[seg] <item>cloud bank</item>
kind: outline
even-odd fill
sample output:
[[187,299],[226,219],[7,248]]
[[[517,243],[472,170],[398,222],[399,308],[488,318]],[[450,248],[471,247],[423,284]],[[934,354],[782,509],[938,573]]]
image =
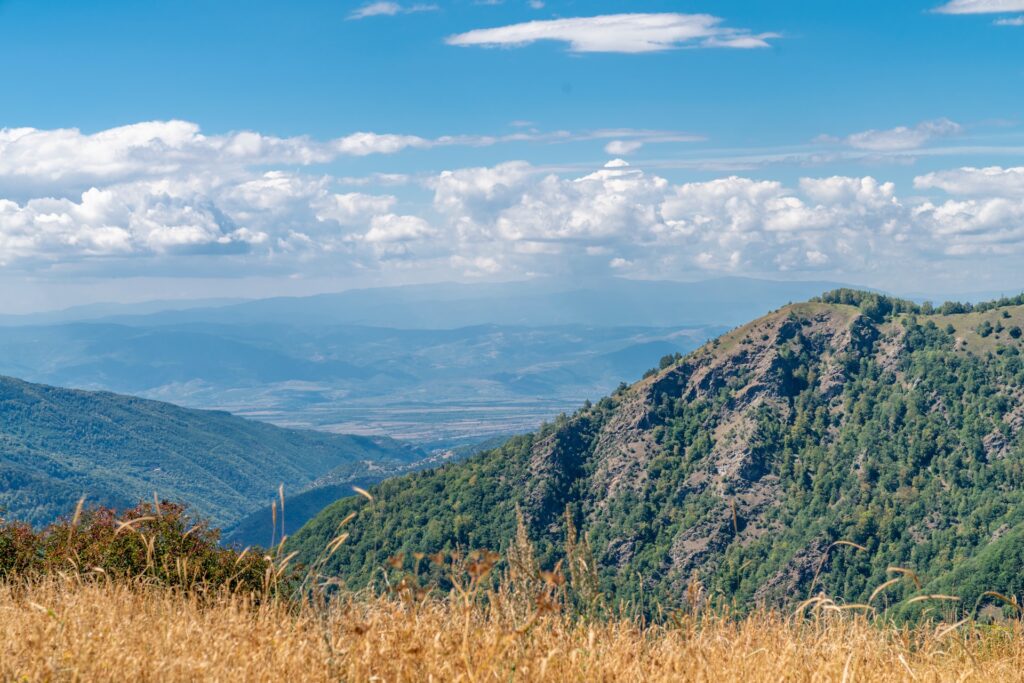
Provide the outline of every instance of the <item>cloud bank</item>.
[[621,139],[642,143],[686,142],[699,141],[702,137],[671,131],[618,129],[581,132],[524,130],[502,135],[452,135],[430,138],[413,135],[366,132],[358,132],[322,142],[305,136],[282,138],[251,131],[234,132],[220,135],[204,135],[197,124],[184,120],[142,122],[87,134],[77,129],[56,129],[14,128],[0,129],[0,188],[66,192],[81,191],[95,184],[213,171],[223,175],[244,171],[255,166],[309,166],[329,163],[341,158],[396,154],[411,149],[424,150],[445,147],[484,147],[521,142],[556,144],[576,141]]
[[[252,133],[205,136],[189,123],[135,125],[86,136],[76,131],[7,130],[0,132],[0,263],[7,269],[39,274],[65,272],[115,274],[153,261],[169,272],[217,274],[227,263],[246,272],[388,272],[395,269],[453,269],[463,277],[618,273],[632,276],[677,278],[708,274],[813,274],[865,279],[933,267],[953,271],[1015,271],[1024,252],[1024,167],[957,168],[918,175],[906,189],[874,176],[803,177],[791,183],[733,175],[698,182],[676,183],[618,159],[585,173],[553,173],[520,161],[446,171],[418,178],[384,174],[374,188],[404,187],[403,193],[351,191],[359,180],[314,173],[305,167],[318,159],[409,145],[405,136],[348,136],[323,143],[305,138],[275,138]],[[624,130],[594,132],[593,138],[622,144]],[[70,180],[87,183],[85,189],[68,190]]]

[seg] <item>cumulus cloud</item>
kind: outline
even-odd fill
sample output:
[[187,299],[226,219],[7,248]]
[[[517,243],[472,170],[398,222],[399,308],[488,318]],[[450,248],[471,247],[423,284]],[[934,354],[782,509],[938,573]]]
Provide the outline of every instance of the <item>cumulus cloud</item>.
[[1000,13],[1024,11],[1024,0],[953,0],[935,9],[937,13],[952,14],[975,14]]
[[348,17],[349,20],[357,20],[379,16],[394,16],[400,14],[405,14],[435,11],[439,10],[438,6],[434,4],[417,4],[406,6],[401,5],[396,2],[384,1],[367,4],[351,12]]
[[479,29],[451,36],[445,41],[452,46],[519,47],[542,41],[554,41],[567,43],[571,52],[600,52],[639,53],[660,51],[684,47],[711,47],[744,49],[769,47],[768,40],[779,37],[776,33],[755,34],[748,30],[725,27],[721,18],[706,14],[658,13],[654,14],[631,13],[586,17],[533,21],[493,28]]
[[624,156],[629,155],[637,151],[643,146],[644,142],[639,140],[630,140],[626,141],[620,140],[613,140],[606,145],[604,149],[607,154],[615,156]]
[[[820,268],[848,262],[865,240],[878,236],[875,221],[884,215],[886,223],[900,211],[891,185],[868,179],[807,180],[798,193],[778,183],[734,177],[675,186],[616,159],[599,171],[574,179],[532,174],[524,164],[507,164],[488,169],[470,169],[442,174],[435,192],[435,206],[454,228],[465,252],[472,253],[475,247],[504,248],[501,261],[514,264],[523,252],[510,247],[519,243],[556,244],[585,256],[601,257],[610,252],[618,255],[603,262],[616,269],[644,266],[648,272],[663,267],[686,270],[737,271],[747,268],[770,271]],[[559,251],[560,258],[570,258],[564,249]]]
[[206,136],[195,123],[171,120],[139,123],[87,134],[77,129],[40,130],[32,128],[0,129],[0,178],[6,186],[65,187],[83,183],[113,182],[144,177],[155,178],[201,170],[225,173],[258,165],[309,165],[326,163],[343,156],[364,156],[372,154],[392,154],[408,148],[424,148],[448,142],[430,141],[416,136],[380,134],[361,132],[324,142],[304,137],[280,138],[249,131]]
[[842,139],[825,136],[818,137],[818,142],[840,142],[856,149],[877,152],[888,152],[918,149],[935,138],[954,136],[964,131],[960,124],[945,118],[922,122],[912,127],[903,126],[882,130],[873,129],[856,133]]
[[[289,264],[306,269],[363,271],[388,268],[449,267],[467,277],[517,276],[561,272],[617,272],[633,276],[676,277],[698,273],[774,274],[782,272],[838,275],[896,271],[951,259],[1004,257],[1014,269],[1024,251],[1024,167],[959,168],[918,175],[909,195],[893,182],[869,176],[806,177],[790,183],[735,175],[688,183],[674,182],[617,158],[589,171],[555,173],[521,161],[446,171],[417,179],[394,174],[375,178],[374,185],[410,185],[398,193],[364,191],[358,179],[311,173],[294,160],[338,153],[334,147],[303,138],[278,139],[255,135],[206,136],[189,124],[170,122],[86,136],[76,131],[4,131],[0,174],[0,265],[31,270],[51,264],[116,272],[118,265],[153,259],[186,265],[190,273],[202,262],[214,273],[222,262],[248,264],[252,269]],[[664,131],[606,130],[587,134],[623,154],[636,149],[633,143],[670,136]],[[6,191],[22,181],[36,183],[19,198]],[[69,177],[89,182],[83,190],[67,192]],[[356,148],[376,142],[357,137]]]
[[267,242],[268,233],[237,224],[206,197],[185,196],[148,184],[138,184],[114,189],[89,189],[76,200],[40,198],[22,204],[0,199],[0,263],[7,265],[19,259],[42,259],[51,261],[87,257],[128,255],[142,252],[154,254],[174,253],[236,253]]
[[372,217],[370,230],[363,237],[367,242],[376,243],[407,242],[419,240],[435,236],[436,232],[427,221],[419,217],[411,215],[405,215],[385,214]]
[[[73,196],[96,184],[212,172],[221,176],[242,173],[255,166],[309,166],[329,163],[340,158],[395,154],[410,149],[423,150],[456,146],[483,147],[520,142],[558,144],[573,141],[620,139],[630,141],[623,144],[698,141],[702,137],[673,131],[621,129],[576,132],[523,130],[504,135],[448,135],[430,139],[415,135],[367,132],[358,132],[322,142],[305,136],[282,138],[249,131],[206,136],[195,123],[175,120],[143,122],[88,134],[76,129],[41,130],[32,128],[0,129],[0,180],[7,191],[28,196],[41,191]],[[392,174],[390,181],[397,185],[408,178]]]
[[[489,253],[507,273],[543,270],[546,255],[558,255],[548,266],[587,263],[592,267],[669,277],[695,272],[750,273],[807,272],[859,273],[969,255],[1024,253],[1023,201],[1010,195],[933,202],[900,197],[895,184],[870,177],[801,178],[794,188],[779,182],[735,176],[676,185],[617,160],[598,171],[575,178],[540,173],[522,162],[441,174],[435,187],[435,208],[448,224],[455,248],[465,259]],[[992,185],[983,191],[994,196],[1012,186],[1006,178],[1002,187]],[[936,187],[922,176],[917,186]]]

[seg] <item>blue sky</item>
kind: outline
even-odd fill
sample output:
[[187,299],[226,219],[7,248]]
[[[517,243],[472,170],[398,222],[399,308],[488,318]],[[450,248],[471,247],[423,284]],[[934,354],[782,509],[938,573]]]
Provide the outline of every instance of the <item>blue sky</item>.
[[303,293],[357,285],[456,279],[585,275],[686,279],[733,274],[785,278],[834,278],[907,292],[999,290],[1024,287],[1017,266],[1024,251],[1024,126],[1024,0],[965,0],[922,2],[727,1],[428,0],[421,2],[106,1],[0,0],[0,103],[0,284],[22,295],[7,310],[103,299]]

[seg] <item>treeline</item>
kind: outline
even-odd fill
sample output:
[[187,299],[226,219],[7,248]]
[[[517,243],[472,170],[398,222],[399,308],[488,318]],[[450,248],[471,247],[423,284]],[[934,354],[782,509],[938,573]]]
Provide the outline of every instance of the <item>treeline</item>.
[[1003,297],[997,300],[977,303],[947,301],[937,307],[930,302],[919,303],[873,292],[844,288],[827,292],[811,300],[818,303],[841,304],[858,307],[865,315],[879,322],[892,315],[906,314],[921,315],[946,315],[972,313],[980,313],[1011,306],[1024,305],[1024,293],[1013,297]]

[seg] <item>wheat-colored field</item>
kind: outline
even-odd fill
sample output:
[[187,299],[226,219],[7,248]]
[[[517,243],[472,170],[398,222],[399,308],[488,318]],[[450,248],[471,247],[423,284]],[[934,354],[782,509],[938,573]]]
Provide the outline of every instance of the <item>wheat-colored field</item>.
[[818,620],[763,613],[740,620],[687,616],[668,626],[640,626],[632,620],[583,622],[560,614],[530,615],[495,601],[492,607],[462,605],[458,600],[377,598],[335,600],[328,608],[275,602],[256,605],[236,595],[203,599],[166,589],[112,582],[50,579],[30,584],[0,584],[0,679],[7,681],[119,680],[130,681],[452,681],[984,681],[1024,680],[1024,631],[1019,622],[987,628],[968,623],[901,629],[876,625],[850,613],[824,612]]

